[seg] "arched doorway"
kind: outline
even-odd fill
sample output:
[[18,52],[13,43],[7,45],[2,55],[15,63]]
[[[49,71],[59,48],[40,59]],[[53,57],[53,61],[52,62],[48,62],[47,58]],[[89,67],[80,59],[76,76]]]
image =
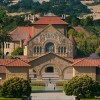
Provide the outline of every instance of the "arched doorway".
[[54,44],[51,42],[50,42],[46,44],[45,47],[45,52],[54,52]]
[[47,65],[43,67],[41,71],[42,79],[46,80],[51,79],[56,80],[54,79],[59,79],[59,74],[60,74],[59,70],[56,66],[52,65]]
[[73,76],[73,67],[66,67],[63,71],[63,73],[62,73],[64,77],[64,79],[66,79],[67,80],[72,78]]

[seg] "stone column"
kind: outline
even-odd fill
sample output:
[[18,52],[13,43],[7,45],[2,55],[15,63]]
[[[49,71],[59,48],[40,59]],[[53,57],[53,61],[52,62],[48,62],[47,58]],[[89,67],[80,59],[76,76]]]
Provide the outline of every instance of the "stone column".
[[26,45],[24,48],[24,55],[27,56],[28,56],[28,47]]
[[73,78],[75,75],[75,68],[73,66]]
[[64,76],[63,75],[59,75],[59,79],[62,80],[64,79]]
[[20,45],[21,49],[23,46],[23,42],[24,41],[20,40]]

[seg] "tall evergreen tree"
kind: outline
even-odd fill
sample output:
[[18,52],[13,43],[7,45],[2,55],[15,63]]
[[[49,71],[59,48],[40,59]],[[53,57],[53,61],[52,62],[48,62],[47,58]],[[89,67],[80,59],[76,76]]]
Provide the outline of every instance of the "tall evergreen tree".
[[10,35],[8,34],[6,30],[4,30],[1,26],[0,29],[0,40],[2,51],[2,56],[4,60],[4,44],[5,42],[9,42],[11,39]]

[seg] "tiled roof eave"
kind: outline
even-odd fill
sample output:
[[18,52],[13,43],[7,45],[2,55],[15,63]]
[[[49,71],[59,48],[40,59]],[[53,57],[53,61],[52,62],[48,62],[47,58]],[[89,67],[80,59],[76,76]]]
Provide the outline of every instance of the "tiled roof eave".
[[99,65],[95,66],[90,65],[92,66],[80,66],[76,65],[78,66],[71,66],[74,67],[100,67]]

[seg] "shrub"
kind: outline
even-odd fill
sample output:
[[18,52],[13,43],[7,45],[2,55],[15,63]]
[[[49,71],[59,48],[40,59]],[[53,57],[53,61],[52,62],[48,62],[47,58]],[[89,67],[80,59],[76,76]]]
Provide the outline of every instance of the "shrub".
[[19,47],[10,54],[12,55],[23,55],[23,48]]
[[95,53],[99,55],[100,57],[100,46],[97,48]]
[[56,86],[64,86],[65,80],[59,80],[57,81],[56,82]]
[[45,81],[41,80],[36,80],[31,82],[31,86],[45,86],[46,82],[45,84]]
[[0,98],[2,95],[1,94],[2,88],[1,84],[0,86]]
[[72,95],[79,96],[81,98],[91,98],[96,96],[100,96],[100,83],[97,82],[90,77],[86,75],[82,75],[84,76],[76,76],[70,80],[66,82],[64,86],[64,90],[66,95]]
[[17,98],[21,98],[25,96],[28,96],[26,97],[30,96],[31,91],[31,87],[28,81],[23,79],[23,78],[14,77],[14,78],[9,79],[5,81],[2,87],[2,95],[3,97],[7,97],[14,98],[12,97]]

